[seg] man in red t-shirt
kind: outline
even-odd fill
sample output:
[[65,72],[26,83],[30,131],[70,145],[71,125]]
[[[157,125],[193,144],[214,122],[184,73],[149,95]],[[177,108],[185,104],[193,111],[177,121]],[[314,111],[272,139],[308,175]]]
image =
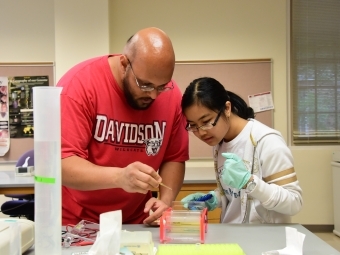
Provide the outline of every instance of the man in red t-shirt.
[[[174,71],[175,57],[171,41],[162,30],[155,28],[146,28],[138,32],[128,40],[122,54],[103,56],[87,60],[70,69],[60,80],[57,86],[63,87],[61,95],[62,169],[62,225],[75,224],[84,219],[98,223],[100,213],[122,209],[123,222],[128,224],[139,223],[149,224],[158,219],[176,197],[182,185],[185,171],[185,162],[188,158],[188,135],[185,129],[186,122],[182,114],[180,104],[182,95],[175,81],[171,80]],[[150,190],[159,188],[160,192],[159,199],[152,198]],[[162,182],[173,190],[158,185]],[[151,209],[154,213],[149,215]]]

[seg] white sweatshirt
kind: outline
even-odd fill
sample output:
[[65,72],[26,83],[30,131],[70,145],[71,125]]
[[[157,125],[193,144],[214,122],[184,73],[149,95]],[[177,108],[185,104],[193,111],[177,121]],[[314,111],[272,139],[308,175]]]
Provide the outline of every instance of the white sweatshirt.
[[[249,223],[289,223],[291,220],[290,216],[297,214],[301,209],[303,204],[302,195],[302,190],[299,185],[294,168],[292,155],[283,138],[279,132],[253,119],[249,119],[248,124],[236,138],[227,143],[223,143],[214,147],[215,167],[217,181],[220,188],[214,191],[219,199],[219,206],[222,209],[220,221],[223,223],[244,223],[249,221]],[[255,189],[251,192],[247,194],[244,189],[238,190],[224,184],[219,175],[224,165],[225,159],[222,155],[223,152],[233,153],[242,158],[247,169],[251,172],[253,163],[253,174],[256,185]],[[250,211],[249,218],[246,211]]]

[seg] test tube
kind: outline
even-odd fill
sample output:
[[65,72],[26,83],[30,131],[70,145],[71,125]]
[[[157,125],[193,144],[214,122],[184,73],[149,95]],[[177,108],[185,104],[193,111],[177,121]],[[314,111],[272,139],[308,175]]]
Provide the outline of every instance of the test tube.
[[62,254],[61,245],[61,148],[60,105],[60,95],[62,88],[56,87],[39,87],[33,87],[34,115],[34,147],[35,169],[35,255],[58,254]]

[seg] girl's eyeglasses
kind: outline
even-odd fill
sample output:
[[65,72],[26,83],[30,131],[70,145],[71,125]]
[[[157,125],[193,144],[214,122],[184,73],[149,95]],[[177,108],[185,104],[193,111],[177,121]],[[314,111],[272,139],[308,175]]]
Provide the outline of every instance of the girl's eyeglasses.
[[208,130],[214,127],[215,125],[216,127],[217,121],[218,121],[223,110],[223,107],[219,112],[214,121],[214,122],[210,123],[212,122],[207,123],[203,125],[199,126],[192,125],[192,126],[188,123],[186,127],[186,130],[192,132],[197,132],[200,130],[198,129],[204,130]]

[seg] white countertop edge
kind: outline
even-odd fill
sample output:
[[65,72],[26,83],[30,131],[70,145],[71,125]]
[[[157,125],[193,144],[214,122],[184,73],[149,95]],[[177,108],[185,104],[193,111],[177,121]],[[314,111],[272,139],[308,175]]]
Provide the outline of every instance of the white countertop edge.
[[190,182],[195,183],[193,182],[199,183],[216,182],[215,173],[213,167],[187,167],[185,173],[184,182],[186,183]]

